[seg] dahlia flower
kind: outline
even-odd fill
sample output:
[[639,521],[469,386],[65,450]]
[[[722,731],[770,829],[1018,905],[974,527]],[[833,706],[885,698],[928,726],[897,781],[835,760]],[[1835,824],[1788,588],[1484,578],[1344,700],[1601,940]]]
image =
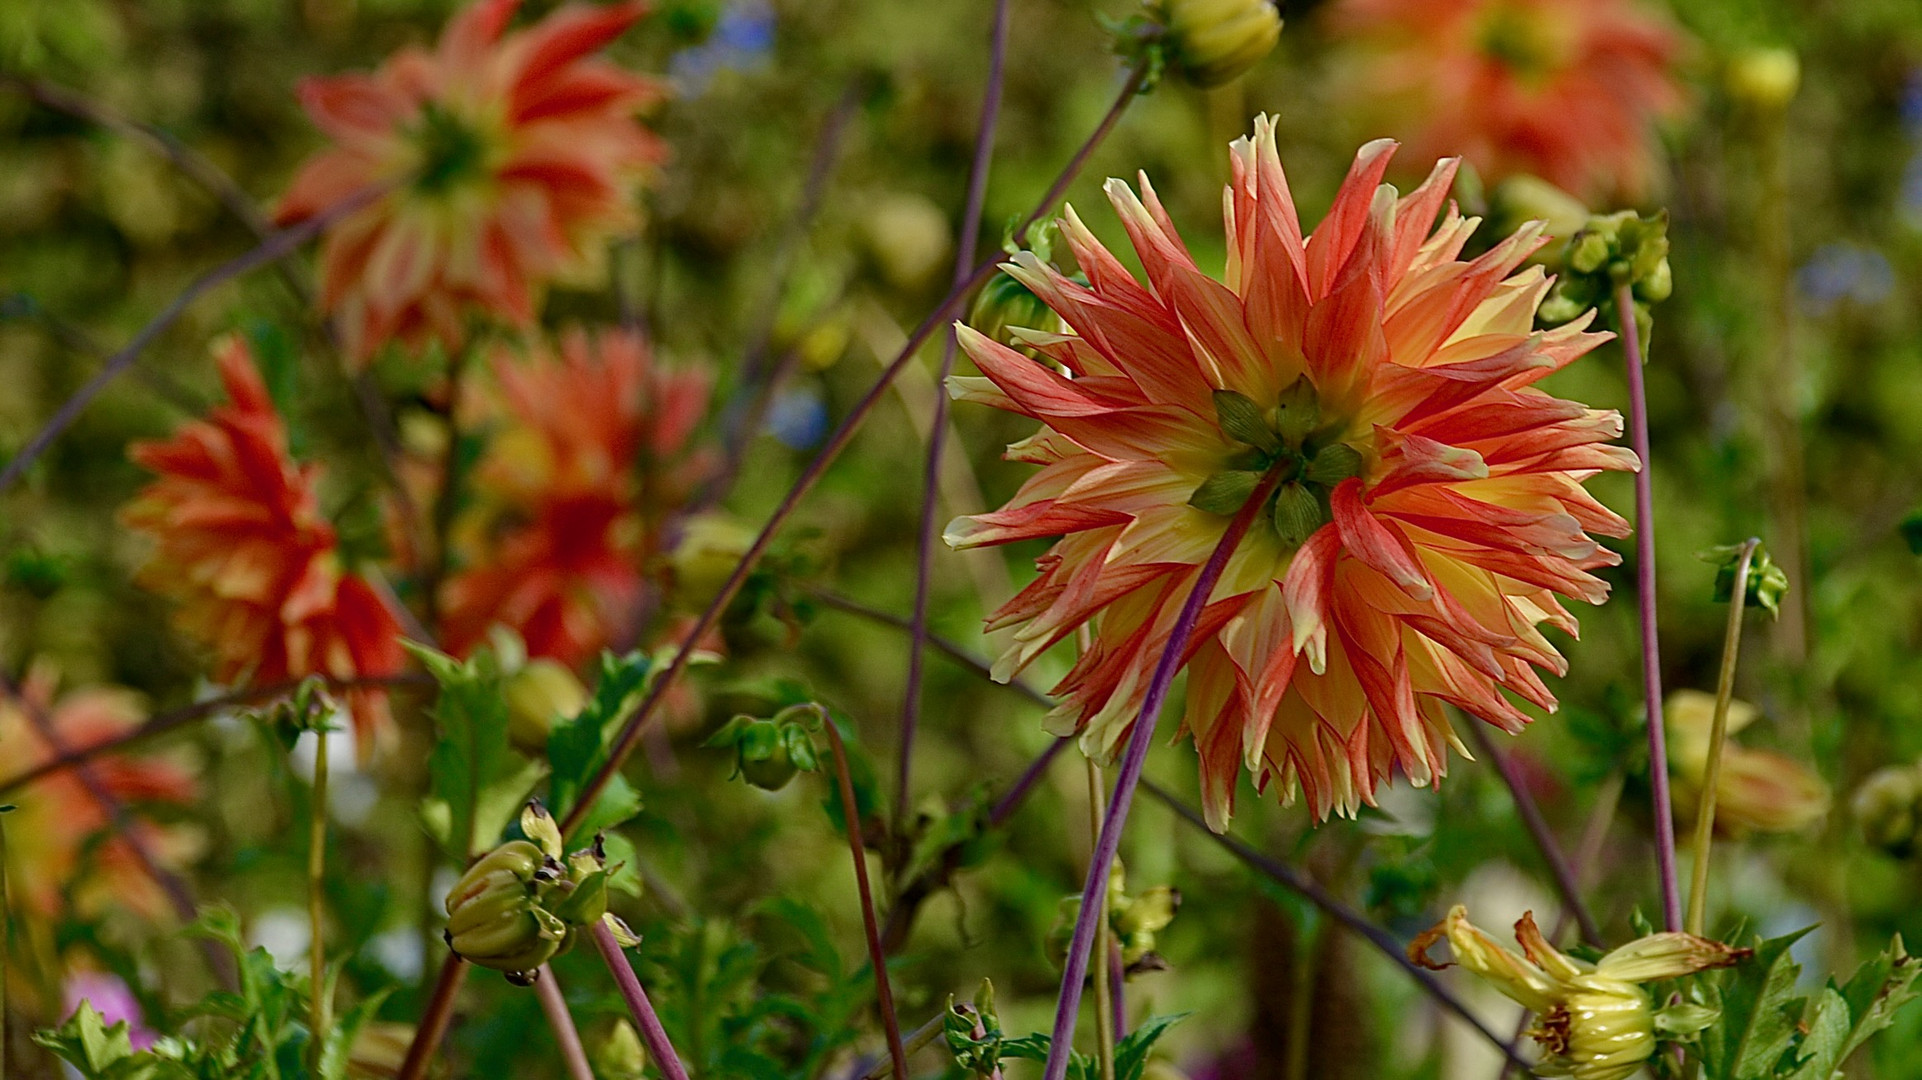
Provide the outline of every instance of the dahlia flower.
[[478,0],[450,21],[435,51],[405,48],[372,73],[308,79],[299,88],[304,109],[335,144],[308,160],[283,197],[276,215],[283,224],[315,217],[368,187],[389,186],[376,200],[327,229],[322,250],[322,305],[336,317],[351,358],[362,363],[391,338],[417,349],[433,339],[452,351],[464,340],[463,321],[475,310],[523,327],[532,321],[544,283],[593,270],[599,265],[599,241],[636,221],[630,197],[642,170],[662,157],[661,145],[632,115],[661,94],[657,83],[589,58],[640,18],[642,4],[568,5],[523,32],[503,33],[519,0]]
[[1622,430],[1619,415],[1556,399],[1530,385],[1606,340],[1582,320],[1542,333],[1531,322],[1549,280],[1523,260],[1543,241],[1535,223],[1471,262],[1456,257],[1477,223],[1442,207],[1457,163],[1445,160],[1406,198],[1379,183],[1395,145],[1385,140],[1363,146],[1320,229],[1302,235],[1267,117],[1232,147],[1225,284],[1198,270],[1144,176],[1139,196],[1115,179],[1106,189],[1149,276],[1144,288],[1068,209],[1062,230],[1089,285],[1083,286],[1024,252],[1007,268],[1061,317],[1069,332],[1024,337],[1071,378],[962,326],[962,344],[987,378],[956,378],[955,395],[1043,421],[1042,431],[1010,448],[1009,457],[1043,467],[1002,510],[952,522],[945,537],[958,548],[1058,536],[1035,581],[989,618],[990,628],[1020,626],[994,673],[1005,680],[1083,625],[1094,640],[1059,686],[1050,728],[1107,758],[1126,737],[1186,596],[1231,520],[1258,485],[1280,485],[1229,561],[1183,657],[1189,673],[1183,729],[1196,741],[1208,822],[1226,828],[1241,766],[1291,802],[1300,791],[1318,819],[1372,802],[1376,783],[1398,770],[1415,783],[1437,783],[1458,740],[1443,706],[1452,705],[1514,734],[1530,720],[1502,691],[1547,710],[1557,703],[1535,669],[1563,673],[1564,661],[1538,627],[1577,631],[1557,595],[1599,604],[1608,586],[1586,571],[1619,561],[1587,534],[1624,536],[1628,526],[1581,487],[1597,470],[1636,468],[1632,452],[1604,444]]
[[[398,673],[403,664],[399,624],[381,596],[361,577],[342,568],[333,527],[321,516],[316,495],[321,470],[290,460],[285,429],[243,340],[228,336],[214,347],[229,401],[165,441],[136,443],[129,456],[159,476],[121,512],[124,523],[151,536],[157,545],[139,580],[179,600],[178,620],[184,630],[214,651],[216,679],[227,684],[272,684],[318,674],[342,679]],[[346,694],[362,759],[371,754],[375,740],[390,724],[385,693],[357,688]]]
[[521,634],[529,654],[575,665],[599,651],[637,612],[645,566],[654,555],[664,512],[684,500],[706,468],[706,456],[686,449],[703,414],[711,385],[705,372],[659,369],[639,336],[608,332],[597,340],[578,330],[562,336],[558,356],[538,355],[528,364],[500,354],[493,366],[507,417],[472,478],[477,503],[456,526],[455,547],[466,568],[449,580],[443,595],[444,635],[449,648],[462,653],[482,641],[491,625],[504,625]]
[[1667,21],[1640,9],[1632,0],[1345,0],[1335,19],[1351,36],[1360,60],[1352,74],[1350,93],[1375,108],[1394,134],[1406,134],[1419,161],[1441,153],[1460,153],[1491,182],[1514,174],[1532,174],[1589,199],[1636,198],[1647,189],[1655,167],[1650,123],[1679,109],[1684,98],[1670,70],[1681,48],[1681,36]]
[[[1727,718],[1727,736],[1718,773],[1715,829],[1738,838],[1752,831],[1770,833],[1797,831],[1821,819],[1831,807],[1831,792],[1825,781],[1804,763],[1778,752],[1746,748],[1732,738],[1759,718],[1761,712],[1750,703],[1732,699]],[[1672,801],[1679,819],[1689,824],[1696,816],[1711,746],[1716,696],[1699,690],[1681,690],[1669,695],[1665,707],[1669,740]]]
[[[190,773],[164,759],[103,755],[88,762],[88,779],[71,770],[52,773],[12,798],[18,810],[5,816],[8,885],[17,904],[37,920],[52,919],[72,901],[85,911],[124,907],[147,917],[166,911],[166,897],[86,781],[91,778],[107,794],[126,806],[191,802],[197,791]],[[145,716],[137,695],[125,689],[91,688],[56,696],[58,677],[51,665],[34,664],[19,688],[19,698],[0,692],[0,746],[11,772],[34,768],[61,754],[106,742],[138,724]],[[184,833],[137,819],[131,827],[155,857],[167,862],[185,854],[190,846]],[[32,712],[48,720],[56,738],[48,739]]]

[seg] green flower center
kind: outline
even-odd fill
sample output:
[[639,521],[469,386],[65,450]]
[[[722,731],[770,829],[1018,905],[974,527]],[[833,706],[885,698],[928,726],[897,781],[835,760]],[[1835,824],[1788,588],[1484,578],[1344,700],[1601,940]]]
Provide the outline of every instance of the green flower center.
[[1188,504],[1209,513],[1231,516],[1241,511],[1265,478],[1273,474],[1278,481],[1262,516],[1285,546],[1298,546],[1331,518],[1329,502],[1334,487],[1347,478],[1360,475],[1366,463],[1361,450],[1339,439],[1347,424],[1322,417],[1315,389],[1305,378],[1298,378],[1268,410],[1236,390],[1216,390],[1213,396],[1219,425],[1226,436],[1246,447],[1232,457],[1225,468],[1208,477],[1192,494]]
[[442,195],[464,182],[482,175],[487,153],[487,143],[476,127],[431,102],[423,110],[421,121],[414,135],[420,152],[420,165],[413,182],[415,189],[429,195]]

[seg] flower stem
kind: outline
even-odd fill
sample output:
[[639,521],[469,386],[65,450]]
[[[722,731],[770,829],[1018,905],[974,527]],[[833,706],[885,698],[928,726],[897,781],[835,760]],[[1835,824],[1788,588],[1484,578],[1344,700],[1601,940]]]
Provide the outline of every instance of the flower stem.
[[107,359],[100,369],[68,399],[0,471],[0,492],[12,486],[112,381],[132,367],[143,352],[199,298],[223,284],[257,268],[275,262],[388,191],[388,185],[374,185],[354,193],[322,213],[276,233],[248,251],[203,273],[137,332],[121,349]]
[[458,992],[468,973],[470,965],[450,952],[442,964],[427,1007],[416,1030],[415,1037],[396,1076],[396,1080],[421,1080],[449,1026]]
[[1549,870],[1563,901],[1565,910],[1572,913],[1580,928],[1584,942],[1593,945],[1601,944],[1601,934],[1593,916],[1583,901],[1575,876],[1566,856],[1561,850],[1537,803],[1512,760],[1498,749],[1482,723],[1472,720],[1466,725],[1478,751],[1493,763],[1511,795],[1516,808]]
[[[911,798],[912,755],[921,708],[924,654],[928,635],[927,623],[941,464],[948,432],[949,399],[944,387],[953,369],[958,340],[952,328],[944,336],[925,460],[907,674],[903,700],[898,755],[894,832],[900,838]],[[957,240],[957,253],[951,284],[957,289],[968,279],[975,255],[1002,94],[1008,35],[1008,0],[996,0],[991,40],[988,80],[981,107],[964,209]]]
[[1362,937],[1407,973],[1438,1005],[1459,1017],[1503,1055],[1505,1059],[1527,1072],[1531,1065],[1494,1032],[1471,1009],[1437,980],[1434,974],[1415,965],[1406,954],[1405,946],[1389,933],[1337,899],[1320,884],[1283,863],[1262,854],[1231,835],[1217,834],[1208,828],[1203,815],[1151,781],[1143,781],[1142,786],[1147,793],[1170,808],[1189,825],[1227,850],[1245,865],[1303,897],[1345,927]]
[[543,964],[537,971],[534,987],[543,1012],[554,1034],[570,1080],[595,1080],[582,1041],[557,980],[549,966]]
[[1071,1045],[1108,876],[1145,762],[1163,701],[1186,657],[1188,646],[1206,603],[1225,570],[1231,555],[1280,482],[1280,471],[1270,469],[1235,516],[1198,575],[1178,615],[1144,695],[1084,883],[1080,910],[1067,956],[1043,1080],[1064,1080],[1072,1050]]
[[324,889],[328,786],[329,781],[328,732],[324,725],[316,728],[315,760],[310,802],[310,849],[308,863],[308,900],[310,927],[310,1044],[315,1069],[318,1070],[321,1049],[330,1027],[330,1004],[325,974],[325,948]]
[[1754,554],[1760,544],[1759,539],[1751,538],[1743,544],[1736,563],[1719,672],[1715,707],[1694,830],[1692,879],[1686,926],[1689,934],[1702,935],[1705,922],[1710,853],[1719,778],[1727,732],[1727,723],[1741,641],[1748,583]]
[[[1099,906],[1097,940],[1093,950],[1094,973],[1092,983],[1096,998],[1095,1016],[1097,1039],[1097,1058],[1101,1080],[1115,1080],[1115,1045],[1113,988],[1109,978],[1111,969],[1109,888],[1102,888]],[[1084,758],[1087,780],[1091,847],[1098,841],[1104,812],[1104,786],[1101,767],[1092,757]]]
[[838,792],[849,843],[860,901],[870,961],[874,969],[879,1005],[896,1080],[908,1080],[907,1060],[894,1001],[868,874],[860,819],[843,741],[833,721],[824,716],[823,723],[832,749]]
[[1681,930],[1683,921],[1676,869],[1674,828],[1669,789],[1657,619],[1656,569],[1652,490],[1652,461],[1650,452],[1643,356],[1636,324],[1631,286],[1625,283],[1616,288],[1615,305],[1624,354],[1629,397],[1631,445],[1641,464],[1635,475],[1637,586],[1640,615],[1656,857],[1666,930]]
[[[961,285],[953,289],[917,327],[869,390],[855,405],[790,488],[724,584],[684,634],[674,656],[612,742],[607,760],[586,783],[561,825],[564,835],[576,828],[637,745],[644,728],[690,662],[699,642],[715,625],[771,543],[775,534],[850,442],[857,431],[885,395],[888,388],[963,298],[995,271],[995,261],[980,263]],[[1099,143],[1105,138],[1143,85],[1145,67],[1135,67],[1110,110],[1014,234],[1017,240],[1024,239],[1029,229],[1047,213]]]
[[5,814],[15,809],[10,805],[0,806],[0,1080],[5,1080],[7,1052],[6,1023],[7,1011],[6,995],[12,921],[10,903],[7,887],[7,859],[4,824]]
[[605,922],[596,921],[591,932],[594,942],[615,980],[652,1062],[670,1080],[688,1080],[688,1072],[674,1049],[630,963]]

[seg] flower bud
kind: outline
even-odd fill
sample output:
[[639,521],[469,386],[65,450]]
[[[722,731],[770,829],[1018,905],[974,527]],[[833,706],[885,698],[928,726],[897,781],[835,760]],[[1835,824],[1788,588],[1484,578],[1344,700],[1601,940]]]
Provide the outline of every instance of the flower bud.
[[1918,828],[1918,805],[1922,803],[1922,770],[1914,765],[1884,767],[1871,775],[1857,788],[1850,806],[1867,842],[1893,856],[1905,858],[1915,853]]
[[767,719],[741,715],[733,719],[703,745],[711,747],[734,747],[736,754],[736,773],[753,785],[768,791],[777,791],[786,786],[799,771],[816,771],[819,761],[808,729],[819,721],[820,707],[810,704],[790,707]]
[[548,658],[537,658],[530,661],[504,680],[502,691],[508,711],[508,736],[513,745],[524,753],[537,756],[546,754],[548,736],[556,720],[574,717],[587,702],[587,694],[581,683],[565,665]]
[[1272,0],[1160,0],[1160,19],[1168,34],[1171,58],[1189,83],[1205,88],[1223,85],[1249,70],[1277,45],[1282,26],[1280,11]]
[[368,1022],[360,1028],[349,1051],[347,1074],[349,1080],[390,1080],[398,1075],[406,1055],[414,1040],[416,1029],[410,1024],[395,1022]]
[[478,860],[459,880],[444,901],[449,920],[443,935],[452,951],[465,960],[508,973],[510,980],[531,972],[556,954],[566,936],[567,925],[540,906],[537,897],[538,887],[549,869],[547,856],[530,841],[509,841]]
[[1000,344],[1021,349],[1022,343],[1011,331],[1021,329],[1053,333],[1060,332],[1062,323],[1052,309],[1025,285],[1004,270],[996,273],[978,293],[969,315],[969,325]]
[[755,540],[755,532],[727,515],[718,512],[697,515],[688,520],[668,562],[673,574],[678,603],[693,606],[704,606],[720,591]]
[[1732,97],[1741,102],[1757,108],[1776,110],[1786,107],[1798,91],[1800,75],[1799,59],[1794,51],[1786,47],[1755,47],[1743,51],[1731,59],[1726,72],[1726,84]]
[[646,1051],[636,1031],[625,1018],[617,1020],[605,1039],[596,1048],[594,1058],[597,1074],[612,1080],[641,1080],[648,1063]]
[[1668,261],[1667,214],[1665,210],[1644,218],[1631,210],[1590,217],[1585,225],[1566,240],[1562,253],[1563,273],[1538,311],[1538,320],[1551,326],[1573,319],[1593,306],[1611,314],[1618,287],[1629,285],[1638,325],[1648,321],[1648,306],[1666,299],[1672,293],[1673,277]]
[[[1746,607],[1760,607],[1779,619],[1781,601],[1788,591],[1789,582],[1785,571],[1772,561],[1766,549],[1758,544],[1751,558],[1746,584],[1744,602]],[[1739,565],[1742,545],[1721,545],[1697,554],[1699,559],[1718,565],[1713,587],[1713,597],[1718,603],[1730,602]]]

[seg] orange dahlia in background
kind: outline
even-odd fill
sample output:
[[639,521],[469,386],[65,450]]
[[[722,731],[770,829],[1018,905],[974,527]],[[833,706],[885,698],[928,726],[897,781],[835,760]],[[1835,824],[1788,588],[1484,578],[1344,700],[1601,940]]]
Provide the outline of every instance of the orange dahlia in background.
[[1290,801],[1301,791],[1317,817],[1356,810],[1397,769],[1418,784],[1438,781],[1458,740],[1443,707],[1451,704],[1514,734],[1530,720],[1503,692],[1549,710],[1557,703],[1534,669],[1562,672],[1565,663],[1538,627],[1577,631],[1557,595],[1600,603],[1608,587],[1586,571],[1618,561],[1586,534],[1625,535],[1628,526],[1581,487],[1597,470],[1636,468],[1631,452],[1603,444],[1621,432],[1619,415],[1556,399],[1530,386],[1607,338],[1583,332],[1592,315],[1547,333],[1533,330],[1533,313],[1550,283],[1539,267],[1517,270],[1542,239],[1535,223],[1470,263],[1456,258],[1477,222],[1442,208],[1456,165],[1446,160],[1408,197],[1380,183],[1395,145],[1384,140],[1363,146],[1322,226],[1304,238],[1266,117],[1232,147],[1225,285],[1198,270],[1144,176],[1139,197],[1115,179],[1106,187],[1150,279],[1144,288],[1069,210],[1062,231],[1090,285],[1083,286],[1024,252],[1007,269],[1052,307],[1069,332],[1022,336],[1071,378],[963,327],[962,343],[987,378],[956,378],[955,395],[1042,420],[1043,430],[1010,448],[1010,457],[1042,466],[1005,508],[952,523],[946,538],[958,548],[1060,536],[1039,562],[1040,576],[989,619],[990,628],[1020,626],[995,672],[1006,679],[1084,624],[1094,640],[1059,686],[1051,726],[1104,758],[1125,740],[1185,597],[1233,517],[1259,484],[1280,482],[1205,606],[1186,659],[1189,676],[1184,724],[1199,749],[1205,808],[1214,828],[1226,828],[1241,766]]
[[[127,909],[148,918],[166,911],[166,896],[114,822],[112,816],[76,770],[53,773],[7,800],[17,804],[17,812],[5,816],[8,885],[17,905],[37,921],[54,917],[71,905],[91,913],[107,908]],[[36,662],[18,688],[19,697],[0,689],[0,750],[10,776],[38,766],[55,756],[108,741],[140,723],[145,716],[137,695],[125,689],[89,688],[55,698],[59,675],[51,665]],[[134,810],[145,804],[192,802],[198,791],[190,772],[164,759],[102,755],[88,763],[89,778],[109,797]],[[177,861],[191,846],[185,833],[137,820],[132,826],[147,851],[163,862]],[[56,739],[47,738],[34,714],[50,722]]]
[[484,639],[490,626],[502,624],[521,634],[529,654],[577,666],[631,625],[641,599],[644,569],[655,554],[665,512],[681,504],[706,472],[710,459],[688,445],[706,410],[711,384],[706,372],[659,368],[639,335],[611,331],[594,338],[576,329],[562,336],[557,356],[539,352],[528,362],[500,353],[494,361],[504,420],[472,478],[476,502],[457,524],[454,545],[464,569],[449,580],[443,594],[443,637],[449,648],[462,654]]
[[1491,183],[1515,174],[1532,174],[1592,200],[1637,199],[1647,191],[1656,167],[1651,123],[1680,109],[1684,98],[1670,71],[1683,44],[1678,30],[1631,0],[1345,0],[1335,13],[1334,24],[1349,36],[1357,61],[1345,85],[1346,99],[1358,102],[1391,133],[1408,138],[1417,161],[1446,154],[1461,154]]
[[589,57],[623,33],[645,10],[640,3],[564,7],[525,31],[503,33],[519,0],[478,0],[450,21],[435,51],[405,48],[372,73],[308,79],[299,88],[303,106],[334,144],[307,161],[280,202],[277,219],[287,224],[315,216],[370,186],[392,185],[392,189],[326,231],[322,249],[322,306],[336,318],[351,358],[362,363],[392,338],[416,349],[433,340],[452,351],[462,345],[467,317],[479,312],[523,327],[531,322],[545,282],[597,269],[607,235],[636,224],[632,193],[642,170],[664,156],[660,142],[633,119],[636,110],[661,96],[659,84]]
[[[341,567],[334,528],[321,516],[316,499],[319,467],[297,465],[289,458],[286,433],[244,341],[232,335],[215,344],[215,352],[229,400],[203,420],[187,424],[169,441],[135,443],[130,457],[159,476],[122,511],[123,522],[152,536],[157,546],[139,578],[144,585],[179,599],[178,620],[184,630],[215,652],[215,677],[223,683],[267,685],[317,674],[339,678],[394,674],[404,665],[395,615],[366,581]],[[361,688],[346,692],[361,758],[371,755],[375,740],[390,724],[385,693]]]

